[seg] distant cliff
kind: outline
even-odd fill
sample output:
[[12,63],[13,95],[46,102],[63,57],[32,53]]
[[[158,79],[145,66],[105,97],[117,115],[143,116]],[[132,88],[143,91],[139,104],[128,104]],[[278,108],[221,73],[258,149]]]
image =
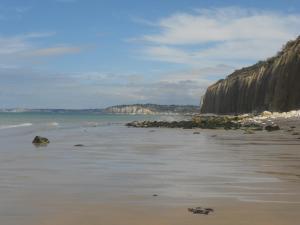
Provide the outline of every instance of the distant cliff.
[[200,112],[200,108],[199,106],[187,105],[167,105],[147,104],[136,104],[132,105],[122,105],[112,106],[105,109],[103,110],[107,113],[116,114],[145,114],[149,115],[162,114],[191,114],[198,113]]
[[296,40],[288,42],[282,50],[276,56],[260,62],[252,66],[235,71],[225,79],[219,81],[209,87],[208,88],[203,99],[201,110],[202,113],[215,113],[219,114],[244,113],[256,111],[259,112],[266,110],[273,111],[289,111],[295,109],[300,109],[300,35]]

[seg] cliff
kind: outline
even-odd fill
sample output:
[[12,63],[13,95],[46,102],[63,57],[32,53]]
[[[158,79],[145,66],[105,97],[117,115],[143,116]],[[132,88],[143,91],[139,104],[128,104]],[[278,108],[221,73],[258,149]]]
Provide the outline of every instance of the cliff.
[[209,87],[208,88],[204,96],[201,109],[201,113],[231,114],[236,113],[261,112],[265,110],[282,112],[300,108],[300,35],[295,41],[289,41],[277,55],[265,61],[262,61],[252,66],[238,70],[233,73],[224,79],[217,82]]
[[146,114],[150,115],[161,114],[190,114],[199,113],[200,109],[199,106],[187,105],[167,105],[147,104],[135,104],[133,105],[121,105],[113,106],[109,107],[104,110],[106,113],[117,114]]

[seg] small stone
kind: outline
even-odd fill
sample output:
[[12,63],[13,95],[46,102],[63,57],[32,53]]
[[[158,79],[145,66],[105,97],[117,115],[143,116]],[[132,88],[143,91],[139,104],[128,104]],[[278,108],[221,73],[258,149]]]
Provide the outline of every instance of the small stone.
[[261,115],[264,117],[267,117],[272,116],[272,112],[268,111],[264,111],[264,113],[263,111]]
[[207,215],[212,212],[213,212],[215,211],[211,208],[204,208],[200,207],[197,207],[193,208],[188,208],[188,211],[194,214],[202,214]]
[[158,194],[154,194],[151,196],[156,197],[158,196]]
[[270,131],[268,132],[280,130],[280,127],[278,125],[274,124],[270,125],[267,125],[265,128],[265,130]]
[[251,130],[245,130],[244,134],[254,134],[255,132]]
[[73,146],[77,147],[84,147],[84,145],[82,144],[77,144]]
[[292,135],[299,135],[300,133],[298,132],[293,132]]
[[193,132],[193,134],[200,134],[200,132]]
[[39,136],[36,136],[32,142],[34,144],[41,145],[45,145],[50,143],[50,142],[47,138]]

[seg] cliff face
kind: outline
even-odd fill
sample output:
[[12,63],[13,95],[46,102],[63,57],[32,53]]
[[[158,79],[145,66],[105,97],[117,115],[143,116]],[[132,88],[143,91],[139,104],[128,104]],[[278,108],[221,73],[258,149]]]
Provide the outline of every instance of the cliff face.
[[146,114],[150,115],[161,114],[189,114],[198,113],[200,110],[199,106],[187,105],[167,105],[147,104],[136,104],[132,105],[120,105],[109,107],[104,110],[106,113],[117,114]]
[[117,114],[137,114],[150,115],[155,114],[155,112],[147,108],[145,108],[141,106],[131,105],[133,106],[113,106],[106,109],[104,110],[108,113]]
[[203,103],[201,109],[201,113],[215,113],[220,114],[243,113],[256,111],[258,112],[266,110],[273,111],[289,111],[295,109],[300,109],[300,36],[294,41],[288,42],[281,52],[280,52],[274,57],[246,68],[236,71],[223,80],[221,80],[210,86],[207,90],[203,99]]

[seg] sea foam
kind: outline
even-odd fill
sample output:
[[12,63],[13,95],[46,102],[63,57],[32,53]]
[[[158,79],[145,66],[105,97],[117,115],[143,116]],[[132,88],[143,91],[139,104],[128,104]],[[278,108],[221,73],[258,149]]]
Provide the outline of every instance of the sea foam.
[[8,129],[12,128],[25,127],[31,126],[34,124],[30,123],[24,123],[20,124],[8,125],[0,125],[0,129]]

